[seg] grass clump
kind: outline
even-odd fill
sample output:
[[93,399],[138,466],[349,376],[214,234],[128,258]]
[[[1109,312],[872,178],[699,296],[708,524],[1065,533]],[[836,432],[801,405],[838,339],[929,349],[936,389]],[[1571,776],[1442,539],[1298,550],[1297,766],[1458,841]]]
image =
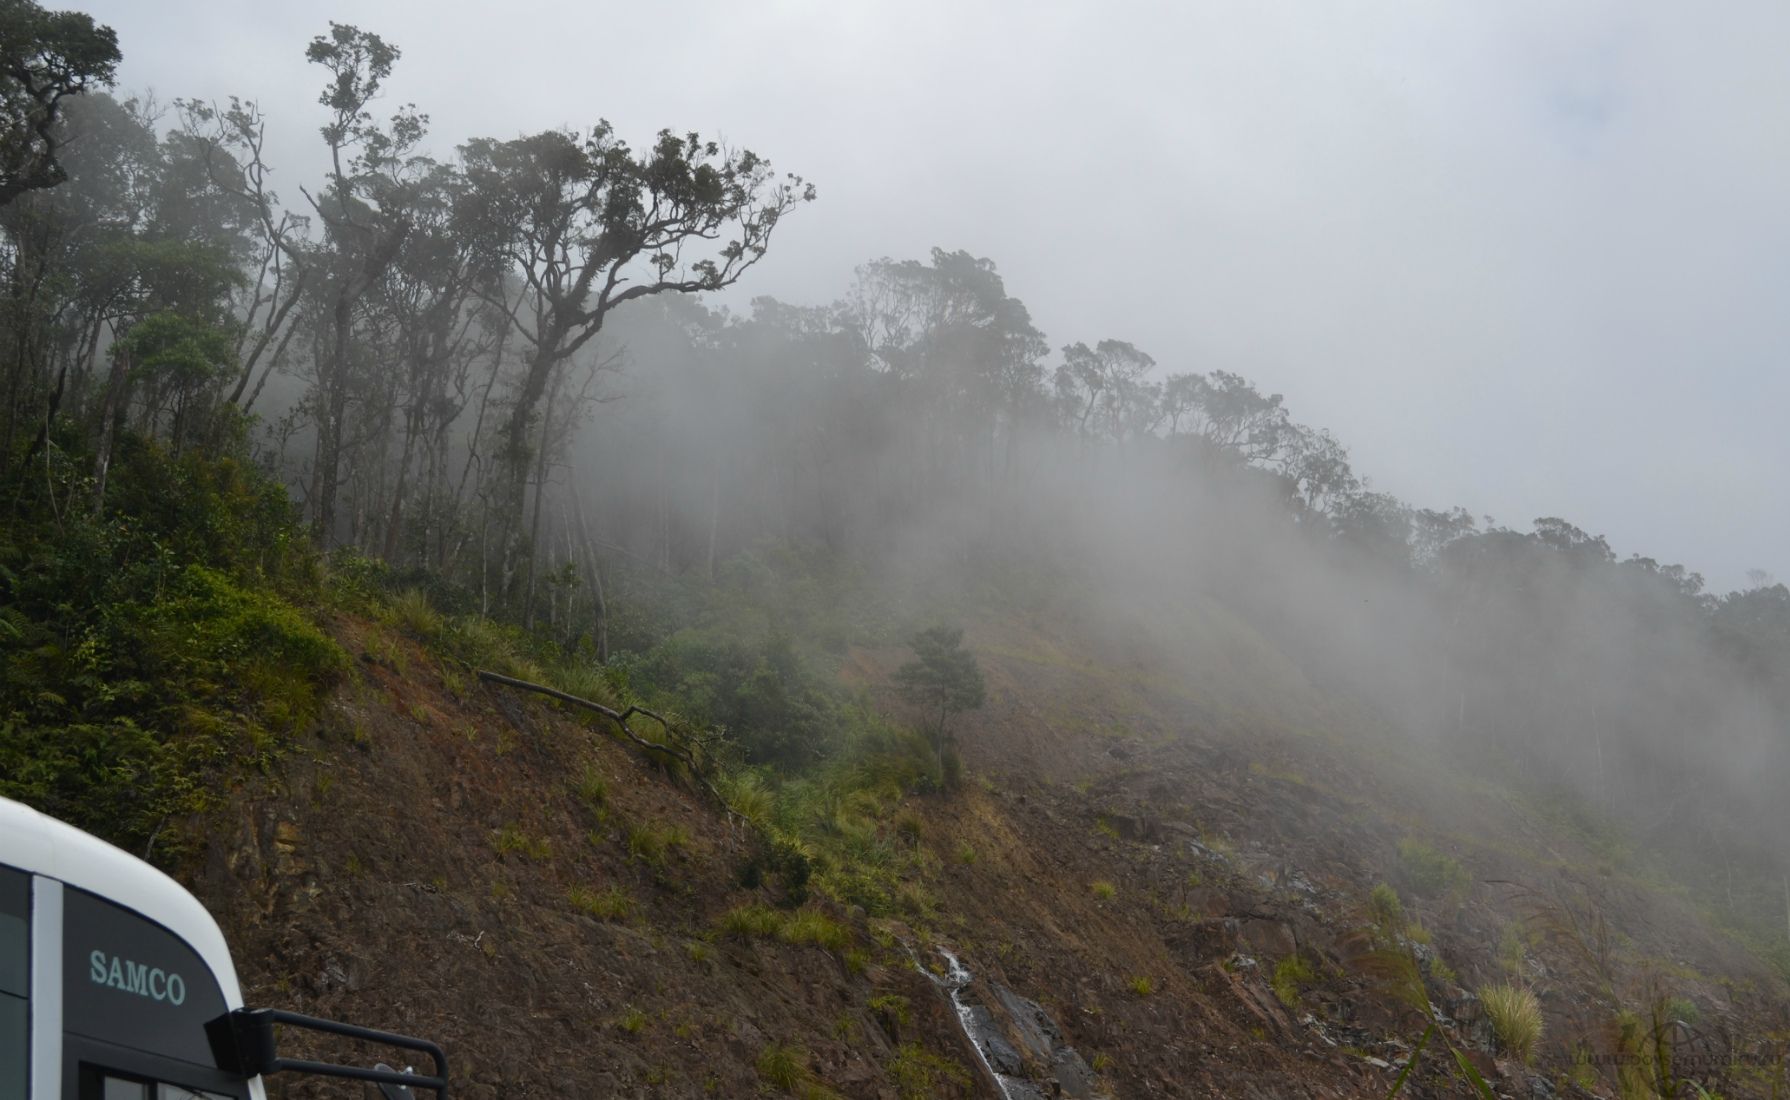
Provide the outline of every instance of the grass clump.
[[852,937],[849,928],[817,909],[801,909],[787,915],[777,933],[778,937],[784,942],[797,945],[812,945],[835,951],[842,950],[851,944]]
[[1128,981],[1128,986],[1134,994],[1140,997],[1148,997],[1155,992],[1156,987],[1152,978],[1140,975],[1132,978]]
[[386,600],[384,617],[389,624],[419,639],[427,641],[436,638],[445,627],[445,618],[431,603],[427,594],[417,587],[407,588]]
[[1316,973],[1308,962],[1297,953],[1281,959],[1276,965],[1269,983],[1277,998],[1286,1006],[1293,1007],[1299,1002],[1304,987],[1316,980]]
[[891,1034],[908,1025],[911,1018],[911,1003],[906,996],[891,993],[874,996],[868,999],[867,1007]]
[[606,779],[595,767],[587,765],[573,788],[573,792],[578,799],[594,810],[603,808],[608,802],[608,785]]
[[1368,909],[1371,922],[1386,936],[1396,936],[1403,932],[1405,925],[1404,908],[1396,890],[1386,883],[1379,883],[1370,892]]
[[627,836],[627,847],[631,859],[645,864],[655,869],[663,867],[669,854],[682,850],[688,846],[688,835],[680,826],[646,823],[630,826]]
[[725,934],[741,938],[775,938],[785,943],[800,946],[817,946],[830,951],[844,951],[852,945],[853,937],[850,928],[819,909],[807,908],[785,912],[760,904],[738,906],[724,914],[720,922],[720,929]]
[[1090,891],[1096,900],[1105,901],[1112,901],[1116,896],[1117,890],[1115,885],[1111,882],[1106,880],[1096,880],[1090,884]]
[[971,1081],[970,1073],[959,1063],[935,1054],[915,1043],[907,1043],[899,1047],[888,1068],[901,1100],[933,1100],[950,1089],[967,1087]]
[[625,920],[633,913],[634,899],[619,887],[611,887],[607,890],[597,891],[581,886],[574,886],[568,890],[568,901],[579,911],[602,920],[611,921]]
[[551,846],[547,838],[531,836],[517,824],[512,823],[504,826],[499,832],[493,843],[499,854],[519,853],[537,861],[545,861],[551,858]]
[[808,1054],[802,1048],[787,1044],[772,1042],[761,1051],[756,1060],[755,1067],[760,1078],[768,1084],[790,1094],[806,1080]]
[[723,933],[740,938],[766,938],[776,936],[782,928],[785,918],[781,912],[761,904],[749,904],[736,907],[723,915],[720,921],[720,928]]
[[1528,988],[1509,983],[1495,983],[1479,989],[1479,996],[1501,1048],[1527,1065],[1543,1032],[1543,1017],[1539,1000]]
[[617,1022],[617,1026],[620,1030],[629,1035],[638,1035],[645,1030],[649,1022],[649,1016],[642,1010],[633,1006],[628,1006]]
[[1420,896],[1427,897],[1458,894],[1465,891],[1471,879],[1460,863],[1421,841],[1407,837],[1399,842],[1399,876],[1409,890]]

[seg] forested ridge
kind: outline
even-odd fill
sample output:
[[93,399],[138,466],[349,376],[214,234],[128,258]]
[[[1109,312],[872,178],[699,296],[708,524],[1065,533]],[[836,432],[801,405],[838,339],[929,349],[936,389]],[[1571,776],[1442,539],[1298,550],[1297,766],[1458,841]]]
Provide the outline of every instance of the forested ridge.
[[[1161,362],[1122,338],[1041,333],[992,260],[953,250],[867,261],[832,303],[720,306],[712,294],[749,281],[784,218],[825,217],[813,185],[752,152],[680,130],[629,143],[638,120],[495,139],[437,133],[423,106],[391,107],[403,57],[395,42],[337,23],[306,46],[327,115],[312,180],[263,161],[269,130],[293,124],[281,104],[152,100],[112,86],[119,46],[86,16],[0,4],[0,385],[0,789],[172,864],[193,853],[230,774],[276,774],[287,741],[325,716],[331,690],[359,673],[337,627],[342,617],[404,623],[467,669],[498,667],[591,699],[653,706],[726,798],[746,801],[872,767],[901,791],[956,789],[974,717],[914,721],[838,678],[853,647],[895,647],[936,622],[1063,622],[1063,646],[1092,655],[1120,636],[1196,680],[1211,621],[1239,622],[1318,696],[1336,697],[1340,732],[1389,731],[1635,852],[1710,905],[1725,927],[1790,972],[1782,778],[1790,773],[1790,589],[1761,572],[1744,589],[1715,594],[1692,567],[1658,562],[1554,516],[1519,524],[1395,499],[1351,464],[1346,441],[1294,418],[1298,396],[1269,393],[1222,363]],[[812,859],[822,891],[875,911],[899,891],[766,807],[764,874],[803,895]],[[1283,730],[1308,717],[1232,702],[1233,715]],[[1241,699],[1255,668],[1240,656],[1225,671]]]

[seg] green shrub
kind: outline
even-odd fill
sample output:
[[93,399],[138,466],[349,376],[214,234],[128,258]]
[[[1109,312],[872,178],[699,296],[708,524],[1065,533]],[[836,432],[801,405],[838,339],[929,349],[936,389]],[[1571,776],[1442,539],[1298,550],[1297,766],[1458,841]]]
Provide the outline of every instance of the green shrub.
[[1479,996],[1501,1047],[1506,1051],[1526,1064],[1530,1061],[1543,1030],[1543,1016],[1539,1002],[1532,990],[1509,983],[1496,983],[1479,989]]
[[629,685],[651,700],[673,702],[696,726],[725,728],[741,749],[747,762],[800,770],[827,759],[837,747],[837,692],[805,665],[788,634],[773,632],[752,641],[719,628],[681,631],[633,662],[627,671]]
[[1104,901],[1111,901],[1116,897],[1117,889],[1112,882],[1105,880],[1096,880],[1090,884],[1090,891],[1097,900]]
[[[30,482],[14,496],[0,528],[0,795],[19,799],[128,848],[176,860],[188,841],[186,819],[215,805],[229,768],[266,767],[282,751],[283,737],[318,713],[324,693],[348,659],[300,607],[320,603],[321,568],[282,488],[236,454],[169,453],[128,432],[117,442],[104,512],[54,505]],[[80,465],[89,458],[59,451],[59,458]]]
[[1152,995],[1156,988],[1153,979],[1147,976],[1135,976],[1129,980],[1128,986],[1134,994],[1140,997],[1147,997]]

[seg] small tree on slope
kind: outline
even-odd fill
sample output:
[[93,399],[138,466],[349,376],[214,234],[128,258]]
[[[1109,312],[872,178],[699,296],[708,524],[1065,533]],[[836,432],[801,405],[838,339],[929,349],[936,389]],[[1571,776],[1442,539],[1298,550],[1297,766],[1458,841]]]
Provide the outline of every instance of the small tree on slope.
[[963,629],[940,625],[918,632],[909,642],[916,657],[895,672],[895,680],[906,696],[930,712],[936,711],[938,716],[933,736],[943,780],[947,722],[952,714],[980,707],[986,699],[984,679],[974,655],[962,648]]

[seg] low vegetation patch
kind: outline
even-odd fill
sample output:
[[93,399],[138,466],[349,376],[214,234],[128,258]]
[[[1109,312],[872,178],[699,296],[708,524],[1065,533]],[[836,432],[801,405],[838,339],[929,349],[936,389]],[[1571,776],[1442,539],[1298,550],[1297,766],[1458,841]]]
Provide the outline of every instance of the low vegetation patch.
[[1298,1003],[1304,988],[1316,979],[1316,973],[1308,962],[1300,955],[1294,954],[1281,959],[1275,966],[1270,983],[1275,995],[1285,1006],[1292,1007]]
[[1413,838],[1406,838],[1399,843],[1399,878],[1412,893],[1424,897],[1432,897],[1462,894],[1472,880],[1458,861],[1438,851],[1429,845]]
[[1528,988],[1509,983],[1495,983],[1479,989],[1479,996],[1501,1048],[1526,1064],[1530,1061],[1543,1031],[1543,1016],[1539,1000]]
[[756,1060],[755,1067],[760,1078],[768,1084],[787,1093],[792,1092],[807,1078],[808,1053],[800,1047],[776,1042],[772,1042],[763,1048]]
[[618,886],[599,891],[580,886],[574,886],[568,890],[568,901],[579,911],[602,920],[611,921],[626,920],[634,911],[634,900],[627,892]]
[[934,1100],[951,1088],[964,1088],[969,1086],[972,1076],[961,1064],[933,1053],[915,1043],[907,1043],[900,1046],[888,1066],[889,1074],[894,1081],[901,1100]]

